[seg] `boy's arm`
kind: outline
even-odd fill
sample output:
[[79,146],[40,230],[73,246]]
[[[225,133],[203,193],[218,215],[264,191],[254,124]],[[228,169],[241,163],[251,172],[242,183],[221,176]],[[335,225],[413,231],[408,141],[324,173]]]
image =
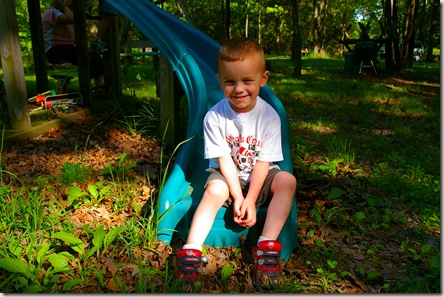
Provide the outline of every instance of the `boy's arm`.
[[269,171],[270,162],[256,161],[256,163],[253,168],[250,178],[250,181],[249,190],[247,194],[246,199],[251,200],[255,203],[261,190],[263,186],[264,181]]
[[232,159],[231,155],[227,154],[218,158],[219,165],[221,173],[227,181],[230,193],[233,199],[233,206],[235,217],[240,216],[240,207],[244,199],[238,176],[236,167]]
[[256,222],[256,207],[255,203],[262,188],[266,177],[269,171],[269,162],[256,161],[250,177],[250,184],[248,192],[245,199],[242,204],[241,209],[240,220],[238,223],[235,218],[235,222],[245,227],[252,227]]

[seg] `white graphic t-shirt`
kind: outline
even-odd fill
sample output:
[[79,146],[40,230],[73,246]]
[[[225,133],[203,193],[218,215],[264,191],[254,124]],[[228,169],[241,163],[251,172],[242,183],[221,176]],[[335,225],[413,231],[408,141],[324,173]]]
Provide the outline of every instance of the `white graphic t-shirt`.
[[[230,154],[238,170],[238,176],[243,180],[248,181],[252,170],[257,160],[265,162],[277,162],[283,160],[281,141],[281,127],[280,118],[275,109],[261,98],[258,96],[256,105],[250,112],[244,113],[237,113],[230,106],[229,101],[225,98],[217,103],[207,113],[204,119],[204,140],[205,146],[204,157],[209,160],[209,168],[219,168],[217,158],[225,155]],[[280,168],[276,165],[271,163],[270,168]]]

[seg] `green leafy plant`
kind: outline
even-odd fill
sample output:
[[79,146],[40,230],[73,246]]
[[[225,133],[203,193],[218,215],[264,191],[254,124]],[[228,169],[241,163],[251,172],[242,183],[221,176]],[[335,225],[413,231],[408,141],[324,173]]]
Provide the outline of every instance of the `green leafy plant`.
[[83,183],[91,179],[92,175],[92,171],[90,168],[86,167],[79,163],[72,164],[68,162],[63,163],[63,167],[59,177],[59,182],[63,185],[70,185],[74,182],[81,183]]
[[97,205],[99,203],[109,195],[108,192],[112,189],[112,185],[103,186],[104,181],[99,181],[93,184],[88,184],[87,189],[88,187],[88,192],[84,192],[80,187],[76,186],[72,186],[67,190],[68,198],[68,203],[76,208],[78,208],[82,203],[86,203],[89,206]]
[[222,281],[225,283],[226,283],[228,279],[232,274],[234,268],[233,265],[229,264],[227,264],[223,266],[221,272]]
[[414,260],[416,261],[418,260],[425,255],[430,251],[432,246],[430,244],[426,244],[420,247],[422,248],[418,251],[416,249],[412,248],[407,248],[407,250],[411,252],[413,255]]
[[381,276],[381,273],[379,272],[374,271],[372,272],[366,272],[364,267],[360,265],[358,266],[358,270],[361,276],[365,278],[363,279],[370,280],[375,279]]
[[311,165],[311,169],[314,170],[318,170],[331,174],[332,176],[336,176],[337,172],[337,168],[340,163],[343,162],[343,159],[341,159],[329,160],[329,158],[325,158],[327,163],[319,162],[317,162]]
[[84,245],[83,241],[76,237],[71,234],[64,232],[60,232],[52,237],[58,238],[68,243],[74,250],[78,252],[82,259],[84,261],[96,254],[99,259],[108,251],[111,245],[118,235],[125,231],[128,227],[122,226],[113,228],[106,232],[101,224],[96,229],[90,230],[87,226],[83,226],[88,233],[92,233],[92,248],[87,251],[86,252],[83,246]]
[[[24,259],[12,258],[4,258],[0,259],[0,268],[1,268],[11,273],[6,281],[0,284],[0,291],[6,286],[13,285],[17,292],[31,293],[48,292],[56,292],[56,285],[62,274],[73,275],[69,265],[69,261],[74,260],[73,256],[67,252],[62,252],[56,253],[50,249],[52,243],[47,243],[40,246],[29,245],[24,251],[28,261],[24,263]],[[13,248],[12,252],[17,256],[21,253],[21,249]],[[48,268],[47,263],[50,264]]]

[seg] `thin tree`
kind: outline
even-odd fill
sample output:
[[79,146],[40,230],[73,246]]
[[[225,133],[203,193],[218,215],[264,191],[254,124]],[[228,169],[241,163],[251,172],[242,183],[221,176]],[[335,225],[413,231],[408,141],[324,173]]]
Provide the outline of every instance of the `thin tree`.
[[185,3],[183,0],[177,0],[178,9],[180,10],[180,11],[185,17],[188,23],[194,27],[196,27],[194,20],[189,12]]
[[386,50],[385,58],[386,64],[386,69],[390,71],[395,71],[399,70],[399,56],[400,58],[398,42],[397,23],[397,0],[382,0],[383,12],[384,18],[384,22],[385,35],[388,37],[389,41],[387,41],[385,46]]
[[435,44],[435,41],[436,35],[439,29],[440,20],[439,16],[440,10],[440,4],[439,0],[433,0],[431,9],[430,10],[429,26],[429,30],[427,40],[427,46],[426,61],[433,61],[433,48]]
[[301,62],[301,50],[302,46],[301,41],[301,34],[299,28],[299,5],[298,0],[293,0],[291,1],[292,7],[292,22],[293,26],[292,41],[292,53],[291,57],[294,62],[294,75],[296,76],[300,76],[301,74],[302,67]]
[[229,0],[225,0],[225,14],[226,12],[225,21],[225,30],[226,38],[229,39],[231,38],[231,10],[230,5],[231,1]]
[[418,0],[410,0],[407,4],[405,20],[404,25],[404,30],[402,38],[402,43],[400,53],[401,51],[400,63],[401,61],[401,67],[413,67],[413,52],[415,37],[414,30],[415,32],[415,21],[417,13],[417,8]]
[[245,37],[248,37],[249,18],[249,0],[245,0],[246,5],[246,9],[245,24]]
[[328,0],[313,0],[314,15],[313,22],[313,35],[314,51],[315,55],[325,56],[325,48],[326,40],[325,42],[326,35],[325,33],[327,29],[325,22],[327,12]]

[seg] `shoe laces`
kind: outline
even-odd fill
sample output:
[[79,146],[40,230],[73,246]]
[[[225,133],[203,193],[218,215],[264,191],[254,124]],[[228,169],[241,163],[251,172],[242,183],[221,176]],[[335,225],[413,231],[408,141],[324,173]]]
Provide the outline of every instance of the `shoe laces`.
[[196,256],[192,255],[188,256],[189,255],[185,256],[178,257],[178,263],[182,264],[178,266],[178,270],[181,274],[186,275],[191,275],[195,273],[199,273],[202,271],[201,264],[205,264],[209,261],[208,260],[206,256]]
[[259,250],[258,248],[257,252],[257,256],[262,257],[257,260],[259,265],[268,267],[269,268],[274,268],[278,266],[279,266],[279,260],[280,258],[279,251],[271,250]]

